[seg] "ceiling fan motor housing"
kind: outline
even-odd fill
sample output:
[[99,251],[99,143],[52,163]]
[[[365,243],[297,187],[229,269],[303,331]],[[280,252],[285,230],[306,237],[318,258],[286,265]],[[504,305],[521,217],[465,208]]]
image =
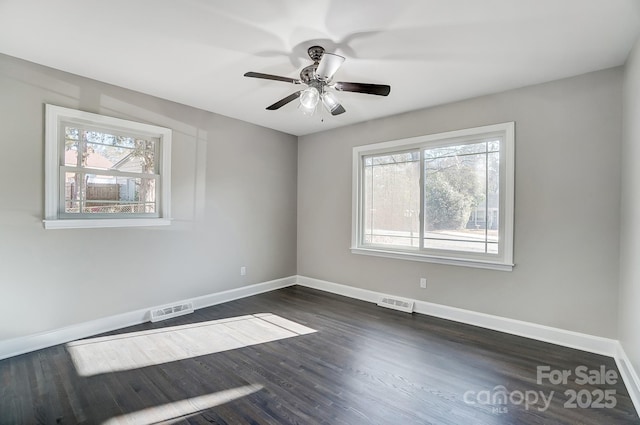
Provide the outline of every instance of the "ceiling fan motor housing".
[[325,51],[323,47],[319,46],[315,45],[317,46],[312,46],[308,48],[308,53],[309,57],[313,60],[316,65],[319,63]]
[[308,85],[312,80],[316,79],[316,70],[318,66],[318,62],[308,66],[302,69],[300,73],[300,80]]

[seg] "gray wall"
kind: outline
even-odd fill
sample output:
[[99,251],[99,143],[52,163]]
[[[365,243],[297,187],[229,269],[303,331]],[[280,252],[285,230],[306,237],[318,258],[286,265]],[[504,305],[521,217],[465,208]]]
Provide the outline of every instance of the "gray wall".
[[[619,259],[620,146],[622,119],[622,67],[468,100],[302,137],[298,149],[298,274],[309,277],[515,319],[611,338],[617,337],[617,318]],[[372,257],[350,253],[351,217],[351,160],[353,146],[502,122],[516,121],[515,267],[512,273]],[[419,289],[419,277],[428,278],[428,289]]]
[[[58,328],[80,322],[297,274],[349,285],[617,339],[618,277],[622,272],[620,335],[631,357],[639,358],[640,344],[633,325],[638,324],[640,269],[634,259],[638,254],[640,198],[635,164],[640,158],[640,127],[634,117],[640,114],[638,45],[626,69],[626,114],[623,179],[622,244],[620,240],[620,183],[623,68],[618,68],[432,108],[303,137],[296,137],[0,55],[0,100],[2,163],[0,170],[0,286],[3,307],[0,311],[0,340]],[[351,154],[352,146],[508,121],[516,121],[516,202],[515,271],[502,272],[363,256],[350,253],[351,215]],[[43,120],[44,102],[173,128],[173,226],[163,228],[44,230],[41,223],[43,211]],[[428,290],[418,289],[418,278],[428,277]],[[238,276],[241,265],[249,267],[247,277]],[[618,267],[621,246],[622,268]]]
[[[0,339],[16,337],[117,314],[296,274],[296,206],[297,138],[264,128],[0,55],[0,145],[2,149],[0,174]],[[172,212],[175,222],[170,227],[150,228],[43,230],[43,116],[45,103],[49,103],[169,127],[174,130],[172,156]],[[248,267],[247,277],[240,277],[239,267]]]
[[624,108],[622,158],[622,206],[621,210],[620,311],[620,340],[625,351],[633,364],[635,370],[640,372],[640,215],[640,141],[640,40],[637,41],[626,64],[624,83]]

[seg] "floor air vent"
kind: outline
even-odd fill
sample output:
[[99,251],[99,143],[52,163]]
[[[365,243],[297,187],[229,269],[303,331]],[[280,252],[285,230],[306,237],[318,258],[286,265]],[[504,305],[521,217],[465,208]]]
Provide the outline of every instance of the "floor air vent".
[[193,303],[190,302],[186,303],[170,306],[161,307],[150,310],[150,318],[151,322],[155,322],[179,316],[187,314],[194,312]]
[[409,313],[413,312],[414,305],[414,301],[393,297],[383,297],[378,303],[377,305],[380,306],[397,310]]

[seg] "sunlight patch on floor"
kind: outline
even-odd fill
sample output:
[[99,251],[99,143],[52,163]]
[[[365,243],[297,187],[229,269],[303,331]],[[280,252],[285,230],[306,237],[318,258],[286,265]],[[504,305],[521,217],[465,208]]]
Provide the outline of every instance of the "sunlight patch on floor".
[[112,418],[104,422],[103,425],[119,425],[123,424],[132,425],[142,425],[171,424],[181,421],[209,409],[255,393],[263,388],[261,385],[249,385],[241,387],[235,388],[201,396],[186,399],[148,408]]
[[75,367],[80,376],[90,376],[99,374],[129,370],[181,360],[312,333],[317,331],[271,313],[262,313],[191,324],[76,341],[67,344]]

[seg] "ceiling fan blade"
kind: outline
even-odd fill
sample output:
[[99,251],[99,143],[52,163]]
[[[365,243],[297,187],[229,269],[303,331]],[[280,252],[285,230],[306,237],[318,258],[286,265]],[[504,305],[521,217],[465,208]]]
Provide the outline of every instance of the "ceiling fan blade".
[[371,84],[365,83],[341,82],[336,82],[334,86],[333,86],[336,90],[362,93],[375,95],[386,96],[390,93],[390,86],[388,85]]
[[324,81],[330,81],[334,74],[340,67],[345,60],[345,58],[341,56],[334,54],[325,52],[322,57],[320,61],[316,70],[316,76],[320,79]]
[[296,99],[300,97],[301,91],[298,91],[282,99],[271,105],[266,108],[268,110],[276,110]]
[[256,72],[248,72],[244,74],[245,77],[249,77],[256,78],[272,80],[286,82],[294,84],[301,84],[301,80],[291,78],[289,77],[285,77],[269,74],[260,73]]

